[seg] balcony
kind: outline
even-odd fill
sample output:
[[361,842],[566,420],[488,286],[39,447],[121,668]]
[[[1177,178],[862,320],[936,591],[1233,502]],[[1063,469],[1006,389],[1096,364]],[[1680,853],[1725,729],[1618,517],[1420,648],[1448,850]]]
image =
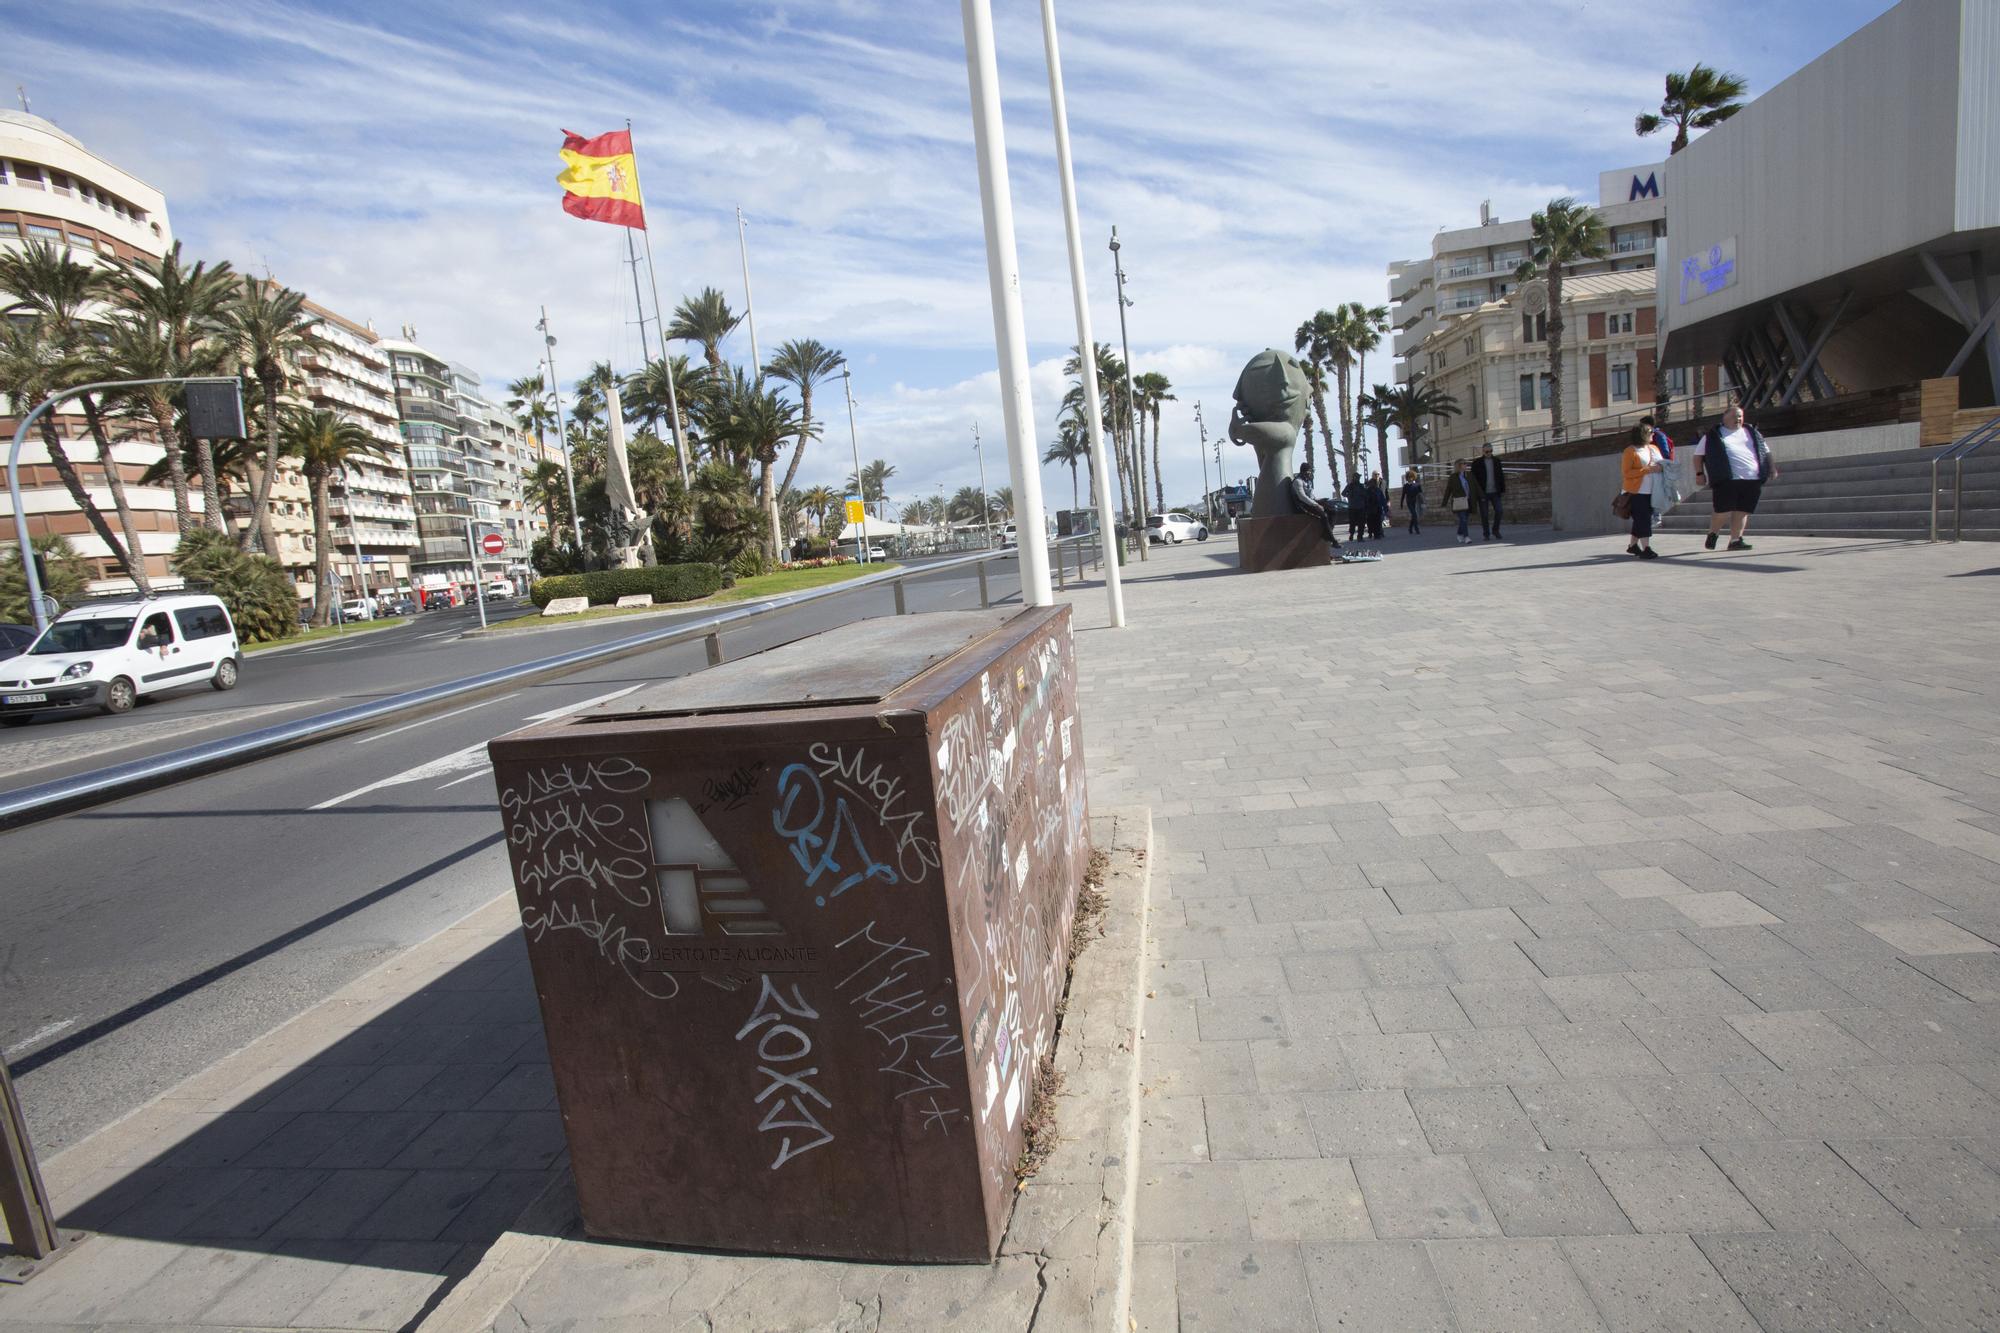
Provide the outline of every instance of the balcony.
[[1649,253],[1656,249],[1657,242],[1655,237],[1648,236],[1619,239],[1611,248],[1611,253],[1616,254]]
[[1493,299],[1482,293],[1468,293],[1455,296],[1452,300],[1440,303],[1440,313],[1459,313],[1476,309]]

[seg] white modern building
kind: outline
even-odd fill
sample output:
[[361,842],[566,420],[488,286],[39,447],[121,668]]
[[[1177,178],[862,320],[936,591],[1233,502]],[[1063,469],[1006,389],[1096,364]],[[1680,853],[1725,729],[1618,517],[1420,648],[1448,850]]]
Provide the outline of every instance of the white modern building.
[[1955,380],[1956,408],[1993,407],[2000,389],[2000,3],[1995,0],[1904,0],[1672,157],[1663,178],[1671,243],[1657,303],[1665,366],[1716,360],[1727,365],[1753,408],[1847,398],[1899,387]]
[[[62,247],[77,260],[104,264],[114,257],[158,257],[172,245],[165,197],[159,190],[95,153],[49,121],[25,112],[0,111],[0,247],[19,249],[35,241]],[[63,482],[38,431],[26,443],[22,455],[23,508],[31,535],[61,534],[94,570],[93,588],[103,591],[131,588],[130,576],[93,528]],[[163,587],[178,583],[167,566],[179,539],[172,490],[165,484],[146,485],[141,479],[164,455],[145,422],[119,422],[111,452],[138,530],[137,542],[148,576]],[[55,413],[58,441],[92,503],[118,529],[105,467],[78,411]],[[0,491],[0,543],[17,544],[18,530],[4,491]],[[0,428],[10,442],[17,418],[33,404],[14,404],[0,396]],[[0,310],[12,303],[13,295],[0,291]],[[197,488],[191,502],[199,514],[202,499]]]
[[[1531,230],[1528,218],[1499,221],[1483,203],[1478,226],[1438,231],[1427,258],[1400,261],[1388,267],[1396,383],[1406,382],[1412,371],[1426,368],[1417,351],[1440,327],[1487,304],[1507,298],[1517,287],[1515,272],[1529,255]],[[1667,217],[1663,163],[1653,163],[1600,173],[1597,210],[1607,230],[1607,257],[1574,266],[1575,274],[1652,269]]]
[[364,457],[349,466],[333,488],[329,521],[336,548],[331,562],[344,596],[375,595],[409,587],[411,552],[418,544],[416,515],[389,357],[373,327],[347,318],[309,301],[315,345],[302,359],[299,392],[314,409],[336,413],[363,428],[380,452],[379,457]]

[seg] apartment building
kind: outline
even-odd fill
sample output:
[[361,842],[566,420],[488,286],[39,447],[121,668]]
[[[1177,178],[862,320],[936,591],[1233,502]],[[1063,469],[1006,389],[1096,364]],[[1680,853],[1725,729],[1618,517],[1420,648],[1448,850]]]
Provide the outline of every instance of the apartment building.
[[[1424,444],[1433,462],[1467,456],[1490,441],[1500,453],[1549,443],[1554,385],[1550,371],[1545,287],[1539,282],[1446,319],[1411,354],[1412,367],[1423,372],[1428,384],[1453,396],[1460,414],[1437,418]],[[1586,272],[1563,282],[1564,340],[1562,386],[1568,439],[1639,420],[1664,396],[1680,407],[1696,411],[1704,400],[1718,405],[1723,376],[1715,365],[1657,371],[1655,273],[1646,270]]]
[[[95,263],[163,254],[173,242],[164,195],[45,119],[24,112],[0,111],[0,247],[19,249],[36,240],[66,248],[75,259]],[[58,475],[38,430],[25,443],[21,458],[22,504],[27,529],[32,535],[60,534],[92,568],[94,591],[130,590],[130,574],[94,530]],[[120,421],[115,432],[110,462],[122,479],[138,533],[139,556],[157,587],[177,584],[168,566],[179,539],[172,490],[167,484],[147,485],[141,479],[164,455],[147,422]],[[105,468],[80,412],[55,412],[57,438],[95,507],[117,524]],[[0,491],[0,543],[17,544],[20,531],[4,491]],[[33,406],[0,400],[0,429],[10,441],[19,413]],[[0,291],[0,309],[11,303],[13,295]],[[198,515],[202,499],[197,491],[192,502]]]
[[[1532,228],[1527,218],[1502,222],[1482,203],[1478,226],[1438,231],[1428,257],[1391,263],[1388,267],[1395,378],[1400,383],[1428,363],[1417,352],[1433,334],[1456,319],[1509,296],[1517,288],[1516,271],[1529,254]],[[1663,162],[1601,172],[1597,210],[1607,231],[1607,257],[1577,265],[1574,273],[1654,271],[1659,240],[1664,235],[1666,207],[1661,188],[1666,176]]]
[[375,595],[410,587],[411,553],[418,544],[416,515],[390,358],[375,330],[308,301],[316,346],[302,359],[300,393],[314,409],[335,412],[360,426],[380,450],[380,456],[359,458],[333,485],[329,518],[335,548],[331,564],[343,596]]

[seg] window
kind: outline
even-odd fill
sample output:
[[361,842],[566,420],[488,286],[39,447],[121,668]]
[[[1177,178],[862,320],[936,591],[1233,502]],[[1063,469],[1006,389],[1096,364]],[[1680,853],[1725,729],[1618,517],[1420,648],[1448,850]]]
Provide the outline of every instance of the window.
[[65,195],[70,194],[70,179],[62,173],[53,170],[49,171],[49,180],[52,187],[56,192]]
[[1610,314],[1607,319],[1607,332],[1612,335],[1623,334],[1629,334],[1633,332],[1633,315],[1629,312]]
[[44,188],[43,178],[39,167],[29,163],[14,162],[13,166],[16,182],[32,188]]
[[1661,372],[1660,385],[1669,396],[1685,395],[1687,391],[1689,378],[1687,369],[1683,367],[1670,369]]
[[1632,367],[1630,363],[1621,363],[1612,366],[1610,371],[1611,397],[1614,401],[1630,401],[1632,397]]
[[174,616],[184,639],[189,641],[230,635],[232,631],[226,612],[221,606],[187,608],[175,611]]
[[1474,384],[1467,386],[1465,393],[1465,415],[1469,417],[1478,417],[1478,386]]
[[30,223],[26,225],[29,240],[41,240],[60,245],[65,241],[61,229],[44,225]]
[[1471,357],[1474,353],[1474,339],[1469,336],[1462,341],[1462,351],[1467,357]]
[[1531,315],[1523,311],[1522,317],[1522,341],[1528,343],[1543,342],[1547,341],[1547,314]]
[[1519,408],[1523,411],[1530,411],[1535,410],[1535,377],[1531,374],[1524,374],[1519,376]]
[[0,159],[0,184],[7,184],[8,176],[8,169],[6,159]]
[[174,638],[167,614],[163,611],[147,617],[141,626],[136,646],[142,649],[153,648],[165,648],[173,642]]

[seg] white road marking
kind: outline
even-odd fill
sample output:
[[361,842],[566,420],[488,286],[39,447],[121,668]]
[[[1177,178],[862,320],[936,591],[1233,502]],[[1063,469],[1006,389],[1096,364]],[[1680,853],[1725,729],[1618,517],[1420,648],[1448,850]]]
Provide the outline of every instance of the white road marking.
[[47,1039],[55,1036],[73,1026],[79,1021],[75,1016],[46,1026],[33,1033],[15,1045],[0,1052],[0,1058],[13,1058],[37,1046]]
[[[375,791],[394,786],[453,776],[473,769],[473,777],[489,768],[486,745],[483,741],[309,807],[309,811],[322,811]],[[547,721],[613,700],[641,688],[636,684],[603,695],[528,716],[527,722]]]
[[399,734],[418,727],[455,717],[485,706],[518,696],[519,690],[449,712],[432,716],[386,731],[372,734],[355,741],[356,746],[364,745]]
[[484,776],[484,772],[477,771],[443,784],[436,790],[442,790]]

